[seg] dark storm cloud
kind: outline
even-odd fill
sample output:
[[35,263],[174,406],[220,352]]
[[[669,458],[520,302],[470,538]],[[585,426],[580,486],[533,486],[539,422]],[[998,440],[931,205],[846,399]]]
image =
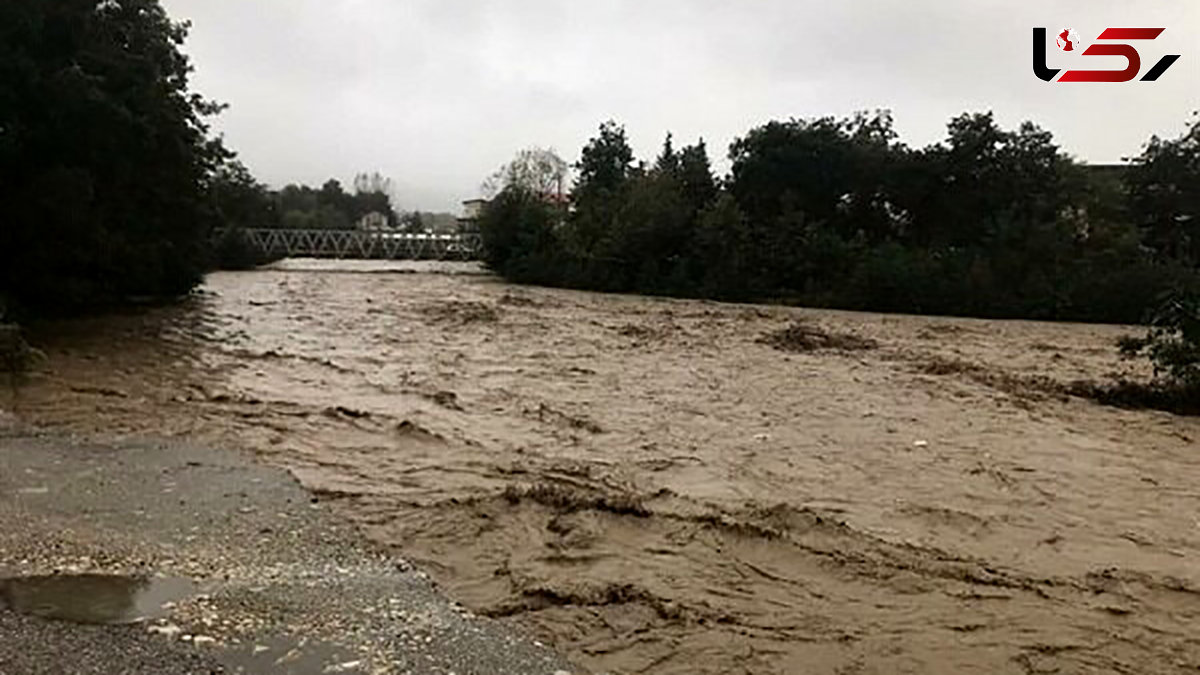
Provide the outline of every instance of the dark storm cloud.
[[[1085,0],[1066,2],[791,2],[760,0],[595,0],[589,3],[540,0],[164,0],[171,15],[194,22],[188,48],[197,66],[195,85],[206,95],[232,104],[216,125],[254,171],[272,184],[351,177],[359,170],[379,170],[396,179],[402,206],[445,209],[474,194],[482,178],[522,146],[552,145],[571,161],[600,121],[611,118],[625,123],[640,155],[652,155],[668,129],[683,141],[705,136],[716,159],[732,138],[771,118],[849,113],[863,108],[892,108],[904,139],[917,146],[940,139],[947,119],[965,110],[994,110],[1005,126],[1030,118],[1053,131],[1067,152],[1092,161],[1113,161],[1136,151],[1150,133],[1175,134],[1200,104],[1200,3],[1184,0],[1149,3]],[[1170,52],[1184,57],[1159,83],[1114,85],[1046,84],[1030,71],[1030,28],[1075,28],[1086,41],[1107,26],[1167,26],[1161,39],[1140,46],[1147,61]],[[1061,68],[1080,58],[1051,50]],[[1093,57],[1100,67],[1120,67]]]

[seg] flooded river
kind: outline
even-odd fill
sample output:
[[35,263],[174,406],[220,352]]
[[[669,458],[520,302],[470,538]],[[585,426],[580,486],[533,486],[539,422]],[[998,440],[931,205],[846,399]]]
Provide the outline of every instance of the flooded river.
[[[1055,384],[1141,372],[1117,357],[1113,342],[1130,328],[875,315],[594,294],[508,285],[469,266],[287,261],[264,271],[212,274],[199,295],[178,307],[37,327],[33,337],[49,357],[8,407],[32,422],[100,437],[175,435],[252,450],[266,462],[281,465],[375,539],[426,568],[452,596],[478,612],[516,623],[596,673],[1181,673],[1200,669],[1200,420],[1108,408],[1057,393]],[[790,350],[780,331],[796,325],[856,340],[816,351]]]

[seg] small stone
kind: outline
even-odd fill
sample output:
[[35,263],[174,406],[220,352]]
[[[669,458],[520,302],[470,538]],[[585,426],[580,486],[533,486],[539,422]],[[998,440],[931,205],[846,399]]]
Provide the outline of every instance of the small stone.
[[175,637],[181,634],[182,630],[180,627],[173,624],[167,624],[163,625],[148,626],[148,632],[162,635],[169,638]]

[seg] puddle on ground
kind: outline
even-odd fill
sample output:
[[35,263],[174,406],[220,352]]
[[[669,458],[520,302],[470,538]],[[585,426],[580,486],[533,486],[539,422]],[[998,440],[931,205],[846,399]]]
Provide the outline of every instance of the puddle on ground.
[[196,591],[196,583],[188,579],[163,577],[82,574],[23,577],[0,579],[0,605],[5,604],[15,611],[40,617],[81,623],[115,625],[136,623],[165,616],[168,612],[164,604],[179,601]]
[[324,675],[332,673],[347,675],[361,675],[366,672],[364,662],[356,657],[349,651],[332,644],[313,640],[278,637],[258,641],[251,645],[245,645],[222,654],[217,658],[235,674],[254,674],[269,673],[273,675]]

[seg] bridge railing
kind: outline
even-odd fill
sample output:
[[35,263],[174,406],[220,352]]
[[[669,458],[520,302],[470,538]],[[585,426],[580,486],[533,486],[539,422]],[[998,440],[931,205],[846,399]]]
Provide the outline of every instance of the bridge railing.
[[238,231],[248,245],[267,257],[302,257],[362,259],[461,260],[478,260],[482,252],[482,237],[475,233],[453,234],[421,234],[384,231],[285,229],[242,229]]

